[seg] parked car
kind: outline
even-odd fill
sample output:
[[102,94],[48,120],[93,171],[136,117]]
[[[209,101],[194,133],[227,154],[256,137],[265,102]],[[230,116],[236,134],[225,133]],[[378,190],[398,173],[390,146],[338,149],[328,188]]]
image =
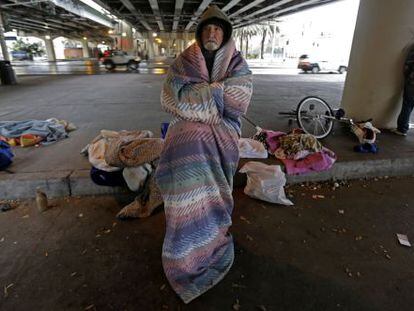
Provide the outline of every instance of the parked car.
[[33,60],[33,56],[27,52],[25,51],[11,51],[11,53],[13,60]]
[[104,56],[102,62],[106,69],[108,70],[112,70],[116,68],[116,66],[125,65],[126,65],[129,70],[137,70],[141,61],[141,59],[140,58],[136,56],[130,55],[124,51],[115,50],[110,52],[108,56]]
[[304,54],[299,57],[298,69],[301,69],[304,73],[309,71],[313,73],[317,73],[320,71],[335,72],[339,72],[341,75],[347,71],[347,66],[344,62],[329,60],[321,60],[310,58],[308,54]]

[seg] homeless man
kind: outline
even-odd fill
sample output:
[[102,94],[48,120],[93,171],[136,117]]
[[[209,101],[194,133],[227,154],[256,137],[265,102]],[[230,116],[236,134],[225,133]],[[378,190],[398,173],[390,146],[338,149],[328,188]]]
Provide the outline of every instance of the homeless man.
[[166,232],[162,252],[163,269],[171,286],[184,302],[188,303],[214,286],[225,276],[233,263],[234,253],[232,237],[228,231],[231,224],[231,215],[233,207],[232,186],[239,158],[238,145],[241,129],[240,117],[246,112],[252,93],[251,73],[245,61],[239,52],[235,50],[235,44],[231,37],[232,27],[228,18],[217,6],[210,6],[202,16],[196,31],[196,42],[179,55],[170,68],[162,90],[161,101],[162,108],[175,117],[170,124],[156,174],[157,183],[163,196],[166,220]]

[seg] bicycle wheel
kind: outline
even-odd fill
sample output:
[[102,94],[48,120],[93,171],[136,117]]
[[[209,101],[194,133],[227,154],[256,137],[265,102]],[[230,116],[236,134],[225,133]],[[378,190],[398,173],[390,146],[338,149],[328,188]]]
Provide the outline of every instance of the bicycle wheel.
[[332,110],[328,104],[323,100],[317,97],[310,96],[305,98],[298,104],[296,112],[297,116],[297,121],[299,126],[305,133],[310,134],[314,136],[319,139],[327,137],[331,132],[333,128],[333,118],[334,118]]

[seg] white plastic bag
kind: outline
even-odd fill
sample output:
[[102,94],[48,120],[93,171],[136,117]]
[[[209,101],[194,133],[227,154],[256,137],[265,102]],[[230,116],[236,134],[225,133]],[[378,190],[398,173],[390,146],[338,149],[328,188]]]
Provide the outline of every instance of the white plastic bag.
[[247,184],[244,190],[244,193],[249,196],[255,198],[269,202],[287,205],[294,205],[288,198],[287,200],[284,190],[284,186],[286,182],[285,174],[281,170],[280,165],[267,165],[263,163],[251,161],[245,164],[239,171],[241,173],[247,173]]
[[131,191],[138,192],[143,186],[148,176],[152,172],[152,168],[150,164],[146,163],[142,165],[137,167],[128,167],[124,168],[123,173],[124,180],[125,180],[128,186],[128,187]]
[[240,158],[268,158],[268,153],[264,146],[261,142],[248,138],[240,138],[238,144],[239,148],[239,152]]

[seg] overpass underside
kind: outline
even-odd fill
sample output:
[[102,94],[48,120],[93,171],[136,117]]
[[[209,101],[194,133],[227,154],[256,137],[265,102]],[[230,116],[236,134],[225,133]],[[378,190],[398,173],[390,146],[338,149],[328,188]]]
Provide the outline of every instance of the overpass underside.
[[[92,7],[86,4],[81,0],[0,0],[0,25],[3,25],[3,31],[18,30],[19,35],[53,39],[60,36],[81,41],[86,40],[91,44],[97,44],[102,41],[110,42],[113,47],[133,51],[140,51],[144,50],[151,56],[155,56],[163,49],[171,54],[176,54],[183,50],[192,39],[199,17],[208,6],[215,4],[228,14],[236,28],[266,21],[338,0],[230,0],[226,1],[196,0],[94,0],[100,7]],[[54,59],[51,49],[53,45],[47,43],[49,59]],[[88,42],[83,44],[86,51]],[[3,37],[0,29],[0,42]],[[155,40],[154,34],[159,38]]]

